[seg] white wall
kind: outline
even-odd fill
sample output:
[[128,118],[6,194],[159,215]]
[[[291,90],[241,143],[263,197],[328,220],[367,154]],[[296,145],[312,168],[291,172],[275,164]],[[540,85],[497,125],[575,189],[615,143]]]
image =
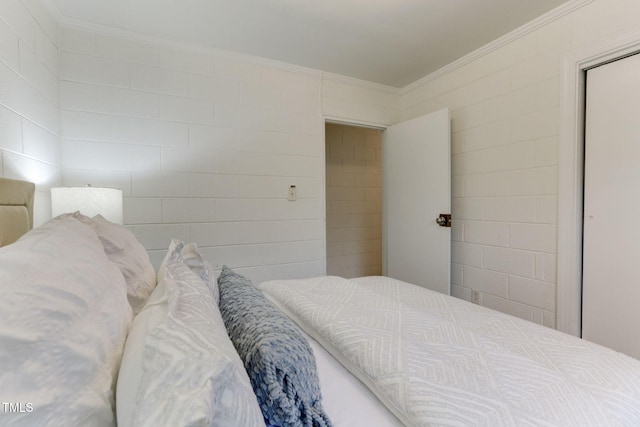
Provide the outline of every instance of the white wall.
[[436,77],[427,77],[403,90],[402,103],[402,120],[408,119],[447,106],[452,113],[453,229],[452,258],[452,287],[455,295],[469,300],[472,289],[480,291],[483,305],[551,326],[555,325],[556,303],[556,274],[557,220],[559,103],[562,89],[561,75],[564,57],[570,52],[597,43],[599,39],[627,31],[638,24],[640,2],[633,0],[598,0],[456,70]]
[[[61,166],[65,185],[108,185],[125,189],[125,219],[158,261],[170,236],[198,242],[215,265],[225,262],[248,273],[253,279],[318,274],[324,271],[324,118],[387,125],[446,107],[451,109],[453,137],[453,214],[452,275],[454,294],[468,300],[472,289],[482,291],[482,304],[551,326],[555,323],[559,103],[563,60],[566,54],[637,26],[640,4],[635,0],[598,0],[454,71],[429,76],[400,91],[329,74],[222,52],[198,52],[66,29],[60,29],[37,0],[2,0],[0,7],[0,175],[34,181],[37,185],[36,223],[49,217],[48,187],[61,184]],[[298,185],[299,202],[286,202],[286,191],[289,184]]]
[[382,274],[382,179],[381,175],[382,151],[382,134],[381,130],[333,124],[327,124],[325,128],[326,140],[326,178],[327,274],[350,278]]
[[[123,188],[125,196],[125,221],[146,246],[157,264],[171,237],[197,241],[214,265],[230,264],[256,280],[322,274],[325,268],[324,181],[324,117],[383,125],[400,119],[400,98],[397,89],[240,55],[163,46],[154,42],[145,43],[59,27],[38,0],[2,0],[0,10],[0,176],[36,182],[35,225],[50,218],[50,186],[91,184]],[[290,184],[297,184],[299,201],[287,202],[285,192]]]
[[[171,237],[196,242],[216,269],[227,263],[255,280],[317,275],[325,273],[324,142],[324,116],[383,124],[399,119],[401,98],[395,89],[238,55],[175,48],[64,28],[61,32],[60,69],[63,177],[65,185],[113,186],[125,190],[125,221],[148,249],[156,265],[161,260]],[[287,189],[292,184],[297,185],[298,201],[287,201]]]
[[40,224],[50,218],[50,187],[60,185],[61,177],[60,131],[57,32],[57,26],[38,0],[1,0],[0,5],[0,176],[31,181],[37,185],[34,213],[34,224]]

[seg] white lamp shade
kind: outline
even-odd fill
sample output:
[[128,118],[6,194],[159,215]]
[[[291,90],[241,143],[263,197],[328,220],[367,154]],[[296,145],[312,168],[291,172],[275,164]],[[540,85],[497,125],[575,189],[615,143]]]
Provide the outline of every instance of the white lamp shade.
[[99,214],[109,221],[119,224],[123,224],[123,201],[122,190],[109,188],[89,187],[63,187],[51,189],[52,217],[55,217],[61,214],[79,211],[86,216],[92,217]]

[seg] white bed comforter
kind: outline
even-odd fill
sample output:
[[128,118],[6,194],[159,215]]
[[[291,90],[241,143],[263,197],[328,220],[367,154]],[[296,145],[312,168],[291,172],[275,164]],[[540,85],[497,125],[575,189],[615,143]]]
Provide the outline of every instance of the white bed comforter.
[[336,277],[321,277],[312,279],[264,282],[258,286],[267,296],[368,386],[401,421],[410,426],[444,425],[527,426],[640,426],[640,361],[554,330],[396,280],[382,277],[372,277],[349,280]]

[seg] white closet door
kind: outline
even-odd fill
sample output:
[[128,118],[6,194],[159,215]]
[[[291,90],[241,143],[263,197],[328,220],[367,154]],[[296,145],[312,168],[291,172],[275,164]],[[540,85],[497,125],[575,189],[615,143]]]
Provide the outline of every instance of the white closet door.
[[436,224],[436,218],[441,214],[451,213],[450,124],[449,111],[445,109],[388,127],[382,134],[383,202],[383,274],[450,295],[450,254],[451,228],[442,227]]
[[585,172],[583,272],[582,337],[640,359],[640,55],[636,55],[587,71],[585,147]]

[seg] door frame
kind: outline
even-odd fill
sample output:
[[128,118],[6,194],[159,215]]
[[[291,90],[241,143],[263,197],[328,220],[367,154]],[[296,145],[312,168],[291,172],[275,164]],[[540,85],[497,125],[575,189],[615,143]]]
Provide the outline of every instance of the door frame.
[[[324,261],[324,273],[327,275],[327,172],[326,151],[327,147],[326,124],[332,124],[363,128],[367,128],[379,130],[384,133],[391,127],[414,119],[403,120],[393,123],[385,124],[355,120],[333,116],[323,115],[323,122],[322,131],[323,141],[322,196],[323,222],[323,248],[325,256]],[[388,272],[388,242],[387,205],[384,188],[385,186],[384,172],[382,172],[383,205],[382,206],[382,275],[386,276]],[[451,170],[451,133],[450,128],[451,117],[449,108],[446,108],[426,114],[432,115],[446,111],[447,119],[447,127],[449,167],[449,204],[447,212],[451,212],[451,194],[450,190],[451,184],[450,178]],[[450,274],[451,260],[449,255],[449,260],[447,268],[448,295],[451,295],[451,279]],[[449,231],[449,252],[450,254],[451,234]],[[382,152],[385,152],[384,147]]]
[[586,70],[630,55],[640,51],[640,26],[631,30],[603,40],[598,43],[568,53],[563,60],[560,121],[559,158],[557,278],[557,314],[556,321],[557,329],[575,336],[581,337],[582,281],[582,262],[584,145]]

